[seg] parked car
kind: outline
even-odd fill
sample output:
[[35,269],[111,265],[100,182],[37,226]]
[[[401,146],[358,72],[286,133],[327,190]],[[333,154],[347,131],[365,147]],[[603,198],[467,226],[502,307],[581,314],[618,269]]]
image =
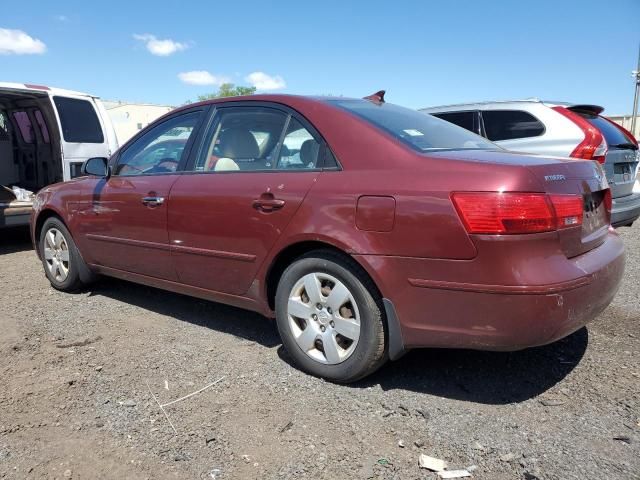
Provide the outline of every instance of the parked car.
[[426,108],[421,111],[441,118],[485,137],[508,150],[546,155],[571,157],[597,161],[603,165],[613,197],[612,225],[617,226],[630,226],[640,215],[640,192],[633,192],[639,166],[638,143],[630,132],[601,115],[604,109],[600,106],[533,100],[489,102]]
[[37,85],[0,82],[0,229],[7,226],[28,225],[32,204],[32,193],[47,185],[73,178],[81,174],[81,165],[90,157],[107,157],[117,150],[118,146],[114,130],[105,109],[97,97],[77,92]]
[[[83,166],[87,176],[44,188],[37,194],[31,224],[32,239],[52,287],[65,291],[76,290],[102,274],[249,309],[275,318],[284,345],[299,368],[334,381],[351,382],[370,374],[388,359],[398,359],[406,350],[419,347],[458,347],[493,350],[516,350],[555,341],[582,327],[611,303],[624,271],[623,244],[610,225],[611,194],[600,163],[508,153],[482,137],[434,117],[386,103],[381,92],[366,99],[261,95],[214,100],[181,108],[154,122],[110,158],[92,158]],[[187,140],[172,171],[139,159],[176,130]],[[128,169],[128,165],[144,165],[144,170]]]

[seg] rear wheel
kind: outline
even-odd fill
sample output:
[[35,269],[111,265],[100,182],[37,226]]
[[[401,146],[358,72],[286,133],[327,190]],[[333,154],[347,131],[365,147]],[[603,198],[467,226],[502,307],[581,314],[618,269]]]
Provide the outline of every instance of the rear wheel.
[[312,374],[338,382],[346,383],[355,381],[375,371],[386,360],[384,326],[381,311],[374,287],[355,262],[347,257],[328,251],[318,251],[305,255],[290,265],[281,276],[276,295],[276,314],[278,327],[284,346],[300,368]]
[[80,278],[80,269],[86,267],[66,226],[58,219],[53,217],[46,220],[41,231],[40,240],[40,252],[46,276],[54,288],[63,291],[75,291],[82,287],[83,283]]

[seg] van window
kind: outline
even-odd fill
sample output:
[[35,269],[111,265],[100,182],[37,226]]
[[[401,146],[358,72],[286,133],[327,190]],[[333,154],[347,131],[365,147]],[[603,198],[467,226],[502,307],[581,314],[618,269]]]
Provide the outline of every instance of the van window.
[[30,144],[34,143],[34,136],[33,127],[28,115],[27,112],[22,111],[18,111],[13,113],[14,120],[17,124],[21,134],[22,138],[25,143]]
[[528,112],[516,110],[487,110],[482,112],[483,121],[487,138],[492,141],[508,140],[540,136],[544,134],[545,128],[543,124],[536,118]]
[[40,110],[36,110],[34,114],[35,116],[36,121],[40,129],[40,131],[42,135],[44,143],[50,143],[50,139],[48,129],[46,123]]
[[90,101],[55,96],[54,101],[59,115],[62,128],[63,137],[66,142],[73,143],[103,143],[104,139],[103,132],[100,123],[93,106]]

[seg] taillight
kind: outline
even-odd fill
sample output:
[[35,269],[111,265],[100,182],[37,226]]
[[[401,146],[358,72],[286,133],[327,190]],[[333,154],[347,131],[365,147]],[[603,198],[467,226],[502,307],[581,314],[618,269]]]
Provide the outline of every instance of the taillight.
[[612,210],[612,197],[610,189],[607,189],[605,192],[604,201],[606,210],[610,218]]
[[597,161],[604,164],[607,151],[607,145],[600,131],[581,116],[565,107],[557,106],[551,108],[570,120],[581,129],[585,136],[584,140],[576,147],[570,155],[571,157]]
[[584,203],[582,196],[576,195],[548,195],[555,212],[557,229],[560,229],[574,226],[582,224]]
[[547,232],[553,230],[581,225],[583,216],[583,198],[579,195],[549,195],[540,193],[498,192],[456,192],[451,195],[453,203],[465,226],[467,232],[477,234],[518,234]]

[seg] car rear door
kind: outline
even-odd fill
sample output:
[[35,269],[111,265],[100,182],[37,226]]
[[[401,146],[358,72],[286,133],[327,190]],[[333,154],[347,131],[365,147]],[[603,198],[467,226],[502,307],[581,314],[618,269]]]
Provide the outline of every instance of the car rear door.
[[185,167],[190,149],[194,143],[200,123],[205,114],[206,106],[184,112],[180,112],[152,126],[128,144],[112,163],[112,174],[108,179],[92,178],[86,180],[84,193],[87,201],[81,211],[83,219],[79,224],[83,243],[82,250],[88,262],[108,268],[169,280],[176,280],[169,250],[167,226],[167,214],[171,189]]
[[176,271],[180,282],[193,286],[234,295],[242,295],[248,291],[261,264],[298,209],[320,172],[321,142],[311,126],[282,106],[253,103],[248,105],[217,107],[198,153],[192,156],[190,171],[179,178],[170,192],[168,225],[170,245]]

